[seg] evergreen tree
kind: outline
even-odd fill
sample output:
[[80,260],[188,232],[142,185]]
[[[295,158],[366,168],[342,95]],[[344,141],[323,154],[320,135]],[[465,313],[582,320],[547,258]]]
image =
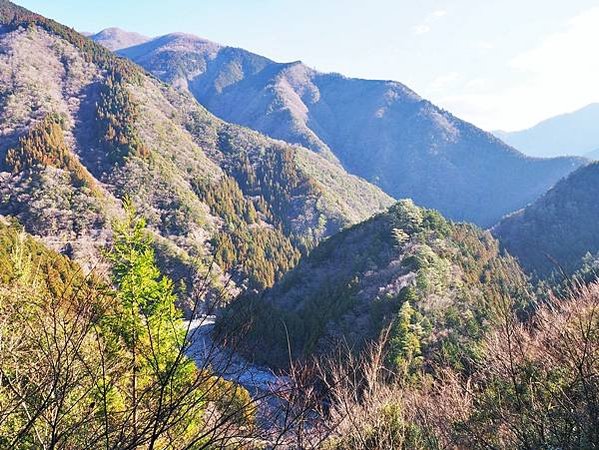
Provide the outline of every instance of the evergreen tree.
[[412,296],[408,295],[401,307],[393,327],[390,343],[389,359],[393,366],[404,376],[408,376],[413,373],[421,366],[423,359],[421,353],[421,345],[420,340],[422,333],[422,329],[417,319],[417,311],[410,304],[410,300]]
[[[147,395],[149,389],[159,396],[167,389],[174,392],[193,381],[194,365],[182,353],[185,346],[185,333],[181,317],[174,303],[176,299],[173,283],[169,278],[162,276],[156,264],[152,240],[146,229],[145,220],[137,215],[129,199],[125,199],[124,204],[126,215],[125,219],[114,224],[114,244],[108,255],[113,267],[113,281],[117,288],[117,296],[120,306],[117,314],[109,317],[108,322],[114,335],[122,339],[130,353],[132,368],[130,387],[130,397],[134,412],[134,427],[137,411],[143,402],[147,408],[156,408],[151,403],[157,399],[152,395]],[[144,398],[139,398],[139,392],[144,392]]]

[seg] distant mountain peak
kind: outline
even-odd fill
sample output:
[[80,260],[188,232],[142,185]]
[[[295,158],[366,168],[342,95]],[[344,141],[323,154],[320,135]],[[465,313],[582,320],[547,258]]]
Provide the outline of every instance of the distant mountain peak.
[[585,156],[599,147],[599,128],[597,124],[599,120],[599,103],[591,103],[577,110],[549,118],[538,123],[531,128],[510,132],[499,130],[492,132],[498,137],[529,156],[546,157],[568,155]]
[[454,116],[424,99],[400,82],[388,80],[367,80],[320,72],[299,61],[281,63],[239,48],[224,46],[190,35],[175,33],[117,52],[137,63],[163,81],[188,91],[211,112],[227,121],[247,126],[272,137],[309,148],[352,173],[374,183],[394,198],[412,198],[417,204],[439,210],[451,219],[472,221],[485,227],[494,224],[504,215],[535,200],[558,180],[583,163],[582,159],[540,160],[526,157],[490,134]]
[[152,38],[133,32],[129,32],[116,27],[109,27],[95,34],[89,35],[90,39],[95,41],[107,48],[114,51],[140,44],[148,41]]
[[[224,287],[224,274],[231,274],[236,290],[270,285],[295,263],[301,251],[348,225],[366,219],[394,202],[378,188],[308,150],[270,139],[254,131],[223,122],[201,107],[193,98],[161,83],[130,61],[120,58],[100,46],[100,42],[126,38],[147,39],[112,28],[93,35],[98,43],[88,41],[73,30],[7,2],[0,0],[0,67],[26,67],[32,69],[15,71],[14,77],[0,77],[0,92],[8,91],[14,82],[20,86],[11,101],[20,106],[0,109],[0,215],[17,218],[26,230],[89,267],[96,267],[101,250],[110,239],[110,222],[119,212],[120,199],[129,194],[160,240],[158,253],[165,252],[163,269],[181,271],[181,277],[194,273],[196,258],[225,258],[215,263],[215,283]],[[50,212],[43,226],[39,221],[41,208]],[[228,238],[226,251],[213,239]],[[238,253],[240,248],[248,248],[248,258]],[[183,41],[196,39],[178,35]],[[255,256],[258,264],[248,263]]]
[[133,60],[142,59],[150,55],[154,56],[159,54],[172,53],[188,54],[191,53],[199,53],[210,58],[217,52],[223,48],[221,45],[211,41],[192,34],[176,32],[160,36],[140,42],[127,47],[123,47],[118,50],[118,54]]
[[597,200],[599,193],[599,162],[595,162],[578,169],[562,180],[540,198],[526,207],[507,216],[492,229],[493,234],[497,237],[510,254],[517,258],[525,269],[541,277],[548,276],[551,272],[570,275],[582,266],[583,259],[589,251],[592,255],[599,253],[599,238],[596,231],[599,220],[599,207]]
[[158,37],[149,42],[153,44],[160,44],[166,47],[177,47],[178,50],[195,50],[201,48],[218,49],[222,48],[222,45],[193,34],[175,32],[177,33],[172,33]]
[[127,32],[127,31],[117,27],[109,27],[102,30],[98,33],[97,34],[109,35],[130,34],[136,34],[138,33],[131,32]]
[[158,39],[175,40],[173,39],[187,40],[197,42],[210,43],[215,44],[214,42],[191,33],[178,32],[174,32],[155,38]]

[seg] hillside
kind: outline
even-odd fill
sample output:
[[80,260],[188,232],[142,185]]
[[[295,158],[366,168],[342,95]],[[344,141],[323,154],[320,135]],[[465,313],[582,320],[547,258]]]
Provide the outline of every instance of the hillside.
[[[127,206],[127,216],[114,225],[114,244],[105,254],[114,263],[110,273],[93,272],[88,275],[72,260],[49,249],[10,220],[0,217],[0,335],[4,338],[0,350],[0,363],[3,381],[0,385],[0,409],[5,420],[0,426],[0,447],[21,449],[52,447],[73,449],[94,448],[189,448],[198,440],[207,443],[217,439],[204,437],[206,410],[216,410],[225,417],[220,428],[223,435],[229,429],[253,422],[254,413],[247,403],[252,400],[248,392],[233,381],[226,381],[213,371],[209,361],[193,361],[183,353],[187,348],[188,334],[180,313],[175,307],[174,283],[162,274],[156,265],[151,236],[146,233],[144,221]],[[181,404],[194,406],[182,409]]]
[[141,44],[150,40],[151,38],[132,32],[128,32],[115,27],[105,29],[95,34],[91,33],[85,35],[96,42],[113,51]]
[[[500,141],[427,102],[399,83],[359,80],[318,73],[300,63],[278,64],[262,57],[183,34],[150,39],[117,29],[103,30],[92,39],[5,0],[0,0],[0,449],[163,450],[202,449],[438,450],[443,449],[599,449],[599,200],[599,161],[527,158]],[[147,21],[147,29],[223,14],[230,20],[213,20],[216,27],[232,27],[239,20],[224,1],[196,10],[176,8],[170,2],[140,5],[103,2],[100,11],[73,2],[67,12],[74,22],[108,17]],[[269,13],[256,14],[257,2],[249,2],[247,15],[312,34],[332,16],[312,7],[303,23],[295,13],[274,22]],[[487,223],[529,198],[530,202],[487,231],[416,203],[437,204],[453,216]],[[444,34],[429,19],[421,24],[418,40]],[[398,201],[351,170],[363,174],[389,191],[415,196]],[[360,23],[398,37],[397,30],[359,16]],[[136,42],[122,52],[152,69],[152,73],[112,50]],[[497,20],[502,9],[488,9],[479,10]],[[197,101],[204,94],[209,110]],[[446,15],[438,9],[430,18]]]
[[31,277],[36,279],[40,290],[56,296],[62,295],[75,288],[84,281],[83,271],[70,259],[51,250],[24,232],[15,224],[0,216],[0,286],[4,287],[10,284],[20,277]]
[[491,327],[494,313],[503,295],[509,295],[522,307],[527,302],[526,279],[514,259],[501,255],[497,242],[488,234],[471,225],[450,223],[435,211],[418,208],[410,200],[403,200],[384,213],[339,233],[321,244],[270,290],[259,296],[240,298],[220,320],[220,328],[242,338],[246,352],[257,360],[276,366],[285,366],[289,362],[288,345],[293,359],[301,360],[311,355],[329,354],[342,342],[356,351],[378,336],[385,327],[391,326],[389,363],[396,369],[415,369],[421,365],[434,361],[461,368],[477,357],[478,342]]
[[30,233],[42,237],[51,247],[77,259],[88,269],[103,263],[99,250],[111,242],[111,222],[122,215],[121,200],[129,196],[154,233],[161,265],[188,291],[194,278],[208,276],[217,285],[233,286],[259,288],[270,285],[297,262],[300,252],[347,225],[363,220],[393,202],[382,191],[304,148],[271,139],[253,131],[218,120],[191,97],[157,81],[136,66],[64,26],[2,0],[0,3],[0,214],[16,217]]
[[569,275],[582,266],[582,258],[589,253],[595,256],[599,251],[599,237],[596,226],[599,222],[599,163],[595,162],[574,172],[568,177],[560,182],[537,201],[523,209],[503,219],[492,231],[510,253],[518,258],[524,268],[542,277],[549,275],[551,272],[564,270]]
[[493,225],[504,215],[520,208],[539,197],[559,179],[583,163],[580,159],[567,158],[546,160],[525,157],[493,136],[435,106],[398,82],[354,79],[337,74],[320,73],[299,62],[282,64],[238,48],[227,47],[194,36],[176,33],[156,38],[150,41],[118,52],[136,62],[164,81],[191,93],[214,114],[225,120],[251,127],[270,136],[306,147],[373,183],[395,198],[412,198],[417,204],[437,209],[451,219],[471,221],[483,226]]
[[596,149],[592,151],[585,154],[585,157],[590,159],[593,160],[599,160],[599,149]]
[[573,112],[549,118],[528,129],[511,132],[504,132],[500,131],[494,132],[498,137],[510,145],[527,155],[539,157],[552,157],[566,155],[575,155],[592,158],[589,153],[599,148],[599,131],[597,127],[599,120],[599,103],[594,103]]

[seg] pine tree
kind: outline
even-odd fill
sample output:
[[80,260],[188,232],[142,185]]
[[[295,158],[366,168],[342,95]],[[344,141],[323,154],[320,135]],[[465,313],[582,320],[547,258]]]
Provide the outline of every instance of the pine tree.
[[420,340],[422,333],[422,328],[416,319],[416,310],[410,305],[411,296],[408,294],[399,311],[392,330],[392,337],[390,341],[390,348],[389,357],[392,364],[404,377],[412,374],[422,365],[421,345]]
[[144,395],[145,399],[140,399],[138,394],[142,391],[147,392],[148,387],[155,386],[155,391],[164,390],[164,386],[182,386],[186,379],[191,379],[194,370],[193,363],[183,356],[181,352],[184,347],[185,333],[180,315],[174,304],[176,297],[173,283],[169,278],[162,276],[156,264],[152,240],[146,229],[146,221],[137,215],[130,200],[126,198],[124,205],[126,215],[125,219],[114,224],[114,244],[108,255],[113,267],[113,281],[117,289],[117,298],[120,303],[120,313],[109,320],[113,332],[123,340],[130,353],[132,362],[132,371],[130,387],[130,396],[134,411],[134,428],[136,421],[136,414],[141,402],[151,401],[152,396]]

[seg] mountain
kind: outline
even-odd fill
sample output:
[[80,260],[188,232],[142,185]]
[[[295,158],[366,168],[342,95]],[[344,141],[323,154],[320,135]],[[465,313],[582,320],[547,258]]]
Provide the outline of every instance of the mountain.
[[599,253],[599,235],[597,227],[599,223],[599,163],[595,162],[572,173],[535,202],[523,209],[503,219],[492,231],[506,249],[519,260],[525,269],[542,277],[563,269],[567,275],[571,274],[582,266],[584,257],[589,253],[593,255]]
[[599,160],[599,149],[596,149],[592,151],[585,154],[584,156],[589,159],[594,160]]
[[593,103],[576,111],[547,119],[528,129],[512,132],[496,131],[495,135],[510,145],[527,155],[538,157],[551,157],[565,155],[576,155],[588,157],[588,153],[599,148],[599,130],[597,126],[599,122],[599,103]]
[[[46,294],[59,295],[63,294],[68,295],[65,291],[69,291],[82,282],[84,278],[82,271],[72,260],[49,249],[40,242],[25,233],[14,223],[0,215],[0,290],[10,284],[16,277],[40,277],[44,282],[36,286],[44,290]],[[27,263],[30,269],[35,268],[34,273],[25,273]]]
[[275,138],[302,145],[375,184],[395,198],[412,198],[418,204],[437,209],[451,219],[472,221],[483,226],[491,226],[504,215],[522,207],[539,197],[559,179],[583,163],[582,159],[566,158],[548,160],[525,157],[493,136],[435,106],[398,82],[362,80],[318,72],[299,62],[281,64],[241,49],[228,47],[187,34],[170,34],[117,52],[136,62],[162,80],[191,93],[214,114],[225,120],[250,127]]
[[113,51],[141,44],[150,40],[151,38],[132,32],[128,32],[118,28],[112,27],[114,28],[108,28],[94,34],[84,34],[84,35]]
[[318,241],[389,206],[394,201],[377,188],[309,150],[266,137],[254,131],[218,120],[188,95],[163,84],[132,63],[66,27],[5,1],[0,0],[0,214],[18,219],[28,232],[42,238],[48,246],[72,257],[88,269],[105,265],[101,250],[111,243],[111,223],[122,214],[121,202],[127,198],[146,219],[155,239],[161,266],[190,294],[196,277],[208,277],[216,288],[262,288],[271,284],[296,263],[301,252],[314,246]]
[[241,345],[252,358],[276,366],[287,366],[290,357],[299,360],[315,355],[334,353],[339,343],[357,351],[390,326],[391,366],[407,363],[405,342],[415,342],[413,352],[414,360],[441,360],[454,366],[466,365],[469,358],[475,358],[479,340],[488,329],[501,296],[507,295],[526,303],[526,279],[514,259],[501,253],[497,242],[490,234],[472,225],[451,223],[435,211],[416,207],[410,200],[402,200],[385,212],[339,233],[324,241],[269,290],[258,296],[241,297],[220,319],[221,332],[233,331],[233,335],[241,336]]

